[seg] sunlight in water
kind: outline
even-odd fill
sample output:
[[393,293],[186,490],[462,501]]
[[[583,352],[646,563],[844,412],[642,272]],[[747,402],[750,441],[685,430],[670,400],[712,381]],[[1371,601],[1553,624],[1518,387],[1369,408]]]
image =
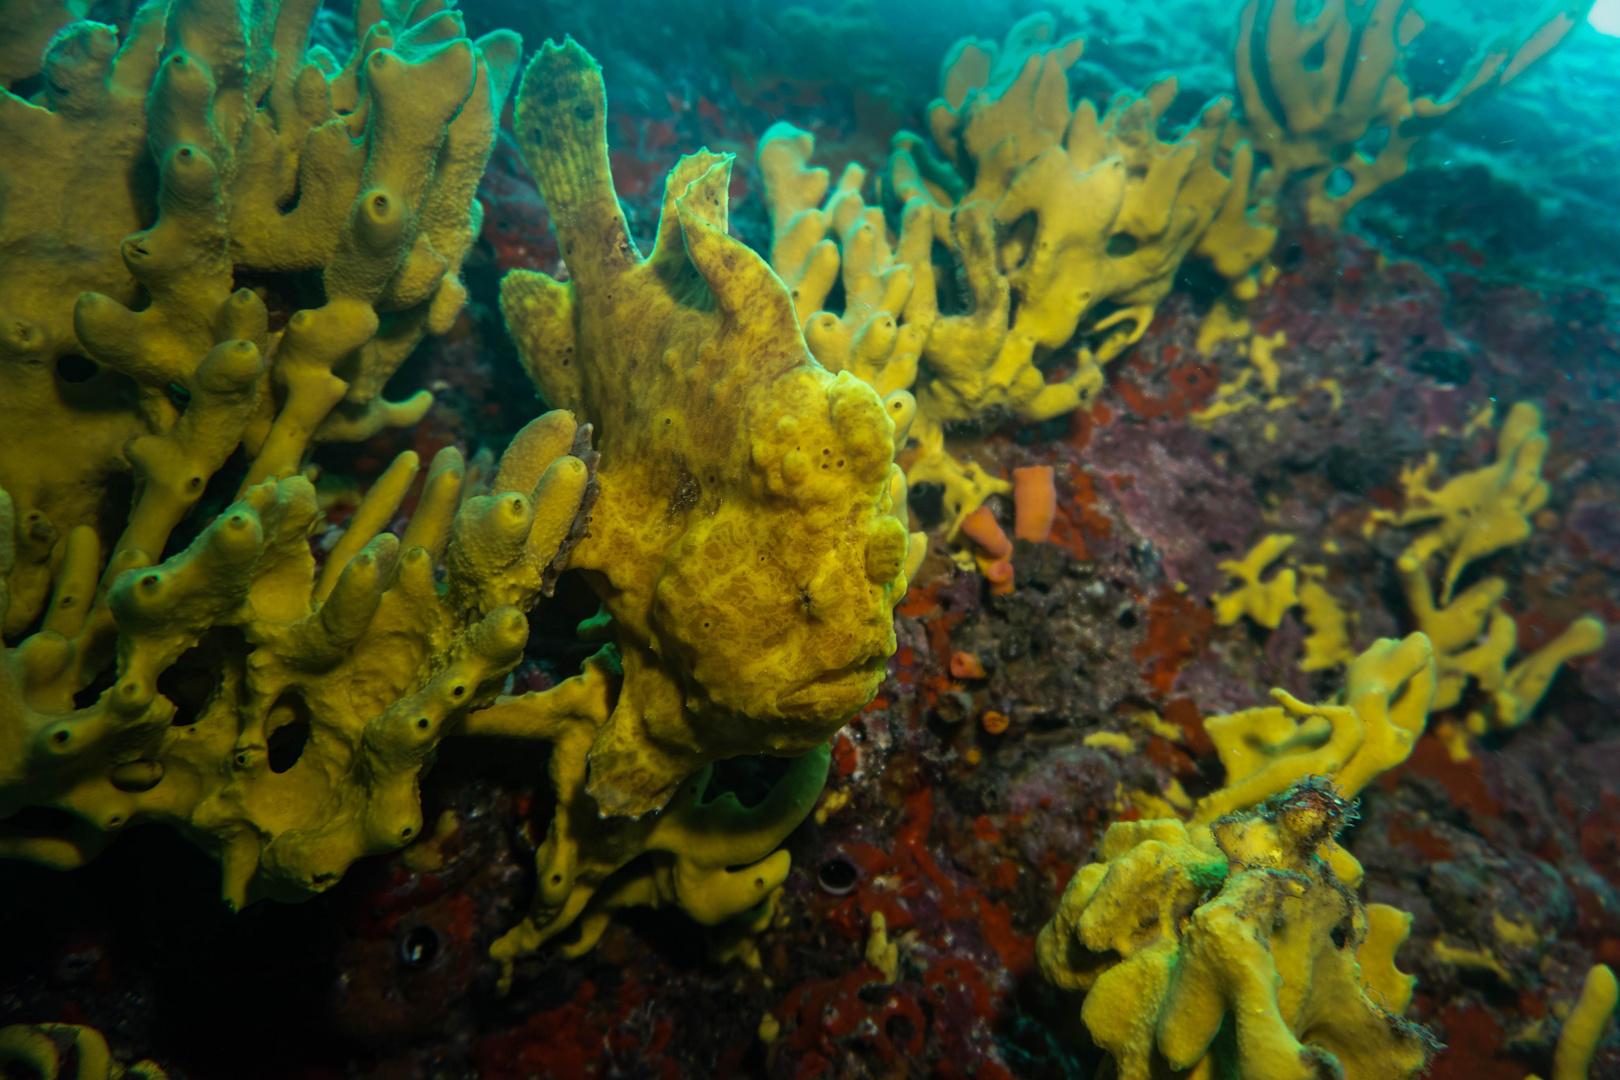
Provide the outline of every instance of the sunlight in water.
[[1620,0],[1597,0],[1589,15],[1589,21],[1593,28],[1606,35],[1620,37]]

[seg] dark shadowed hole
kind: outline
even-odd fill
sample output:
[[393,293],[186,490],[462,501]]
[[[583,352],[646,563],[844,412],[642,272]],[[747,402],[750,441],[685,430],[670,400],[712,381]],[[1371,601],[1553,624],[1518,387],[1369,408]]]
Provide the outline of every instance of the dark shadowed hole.
[[823,890],[832,895],[845,895],[855,887],[859,876],[856,867],[845,858],[834,858],[822,864],[818,872],[818,883]]
[[87,357],[77,354],[68,354],[57,359],[57,374],[66,383],[79,383],[88,381],[96,376],[100,369],[98,364]]
[[269,328],[274,331],[284,328],[291,315],[299,310],[320,308],[327,302],[322,274],[315,272],[266,272],[238,267],[233,272],[232,290],[248,288],[258,293],[264,301],[269,318]]
[[44,74],[40,72],[18,80],[10,84],[9,91],[15,96],[26,101],[43,91],[46,81]]
[[1462,386],[1472,379],[1472,363],[1463,355],[1450,350],[1426,349],[1408,362],[1408,367],[1416,373],[1430,376],[1443,385]]
[[1318,71],[1323,67],[1325,60],[1325,40],[1319,41],[1308,50],[1302,58],[1301,63],[1306,71]]
[[1202,309],[1216,302],[1226,290],[1228,282],[1216,271],[1209,259],[1187,258],[1176,273],[1175,287],[1191,296],[1195,305]]
[[214,672],[208,664],[210,650],[200,646],[186,650],[177,661],[158,676],[156,689],[176,707],[171,723],[176,726],[188,726],[196,721],[215,691],[217,680]]
[[[1008,240],[1016,241],[1023,254],[1019,261],[1019,267],[1033,254],[1038,221],[1034,211],[1029,211],[1022,215],[1007,228],[1006,235]],[[1003,269],[1009,272],[1016,267],[1009,266]]]
[[310,711],[301,696],[291,690],[283,694],[272,708],[266,722],[270,730],[267,742],[267,763],[273,773],[285,773],[298,762],[306,746],[311,733]]
[[1138,250],[1139,244],[1137,240],[1132,234],[1123,233],[1117,233],[1110,237],[1106,249],[1107,255],[1114,258],[1126,257],[1133,254]]
[[841,276],[829,291],[828,295],[823,305],[823,310],[839,314],[843,314],[847,300],[844,285]]
[[870,1005],[876,1005],[885,1001],[890,997],[891,991],[887,984],[879,983],[869,983],[860,987],[856,996],[862,1001]]
[[943,316],[963,313],[973,309],[973,298],[960,277],[960,271],[952,250],[935,239],[931,249],[931,261],[933,266],[938,300],[939,314]]
[[744,807],[758,805],[786,773],[793,759],[766,755],[745,755],[736,758],[726,759],[716,763],[703,796],[703,802],[709,802],[728,792],[734,794]]
[[283,214],[289,213],[296,209],[301,199],[302,191],[302,184],[295,184],[292,194],[283,202],[279,202],[277,206],[278,211]]
[[1357,154],[1368,160],[1374,160],[1387,146],[1392,129],[1387,125],[1375,125],[1370,127],[1354,145],[1354,149]]
[[[80,709],[88,708],[96,702],[103,692],[111,687],[116,680],[117,674],[116,668],[110,664],[100,672],[88,686],[74,694],[73,700],[75,708]],[[159,686],[162,687],[162,679],[160,675]]]
[[925,529],[931,529],[942,523],[945,515],[944,504],[945,487],[941,484],[933,483],[920,483],[912,485],[908,494],[908,507],[915,514]]
[[418,925],[407,932],[400,944],[400,961],[405,968],[419,970],[429,967],[441,952],[441,938],[433,927],[426,925]]
[[1325,184],[1325,192],[1330,197],[1336,198],[1344,196],[1351,191],[1355,183],[1354,178],[1349,171],[1343,168],[1336,168],[1329,175]]

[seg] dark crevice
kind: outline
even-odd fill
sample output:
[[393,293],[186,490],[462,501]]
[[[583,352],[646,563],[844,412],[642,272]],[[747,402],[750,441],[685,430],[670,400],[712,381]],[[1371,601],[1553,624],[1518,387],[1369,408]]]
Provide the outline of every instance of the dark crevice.
[[283,693],[272,708],[266,721],[269,732],[267,739],[267,762],[271,771],[278,774],[287,772],[298,763],[306,747],[312,731],[310,710],[300,694],[290,690]]

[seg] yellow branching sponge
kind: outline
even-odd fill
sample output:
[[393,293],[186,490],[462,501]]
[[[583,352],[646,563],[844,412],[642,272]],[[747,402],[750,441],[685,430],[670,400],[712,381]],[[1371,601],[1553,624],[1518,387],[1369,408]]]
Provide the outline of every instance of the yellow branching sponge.
[[1342,703],[1307,705],[1281,689],[1271,692],[1279,704],[1205,719],[1205,727],[1226,768],[1226,785],[1198,802],[1193,821],[1204,823],[1231,812],[1253,806],[1309,775],[1329,777],[1345,798],[1353,798],[1374,778],[1404,761],[1423,732],[1436,687],[1435,663],[1429,641],[1420,633],[1399,641],[1382,638],[1348,665]]
[[[1327,572],[1323,565],[1307,564],[1297,570],[1291,566],[1280,569],[1268,580],[1261,581],[1263,574],[1289,551],[1296,538],[1283,534],[1267,535],[1240,560],[1223,560],[1218,567],[1241,586],[1212,598],[1218,624],[1230,626],[1246,616],[1262,627],[1276,629],[1287,611],[1296,605],[1303,608],[1303,620],[1311,631],[1304,641],[1305,653],[1299,664],[1306,672],[1335,668],[1356,656],[1351,644],[1349,615],[1321,582]],[[1306,578],[1301,584],[1301,570]]]
[[[519,40],[507,31],[469,42],[457,13],[432,4],[416,5],[417,22],[391,26],[375,4],[357,4],[356,53],[341,66],[322,48],[306,50],[315,4],[261,5],[150,3],[141,5],[122,44],[107,25],[75,22],[54,39],[45,58],[45,90],[31,103],[0,90],[0,252],[0,485],[12,494],[20,528],[6,632],[14,637],[40,613],[68,537],[79,526],[95,526],[105,547],[117,536],[123,510],[109,495],[109,482],[133,471],[141,525],[123,541],[144,551],[200,497],[208,476],[241,444],[253,460],[247,484],[296,473],[312,441],[365,439],[384,426],[415,423],[432,403],[426,390],[400,404],[382,399],[381,388],[424,334],[446,331],[466,299],[458,272],[480,224],[474,194],[518,60]],[[268,290],[235,287],[267,274],[279,282],[314,281],[320,305],[271,318],[265,302],[288,307]],[[213,427],[184,434],[186,402],[211,394],[235,394],[237,409],[215,413]],[[155,194],[139,178],[149,168],[158,176]]]
[[[306,897],[333,885],[356,857],[397,849],[423,834],[417,780],[443,736],[496,734],[548,741],[559,810],[540,857],[542,885],[530,917],[496,951],[506,963],[583,917],[586,948],[612,910],[634,904],[674,904],[709,926],[766,909],[789,864],[774,848],[811,808],[827,774],[826,734],[871,696],[893,644],[891,616],[916,547],[904,528],[905,484],[892,463],[895,425],[910,422],[909,393],[885,406],[859,379],[828,374],[807,355],[778,281],[724,237],[724,167],[700,157],[671,191],[691,197],[646,273],[666,287],[662,357],[687,356],[695,365],[654,379],[628,352],[560,395],[607,420],[612,498],[598,508],[593,559],[571,562],[597,494],[589,431],[563,410],[538,417],[512,440],[491,483],[474,483],[454,448],[435,457],[403,534],[386,531],[418,478],[416,454],[402,454],[374,484],[322,562],[309,543],[323,516],[299,463],[311,438],[359,436],[422,411],[383,403],[376,392],[421,334],[444,329],[463,301],[456,270],[477,225],[472,195],[517,53],[509,34],[469,44],[455,15],[427,4],[397,35],[362,3],[362,45],[346,70],[278,65],[302,55],[311,6],[243,27],[232,5],[176,8],[146,5],[121,53],[106,28],[74,28],[55,51],[58,109],[0,102],[0,119],[46,140],[131,134],[130,164],[149,137],[163,162],[155,225],[122,241],[126,272],[87,282],[127,230],[109,193],[105,231],[61,229],[89,246],[58,256],[7,203],[0,228],[30,258],[0,267],[0,366],[26,454],[3,459],[25,495],[0,494],[0,618],[38,630],[0,653],[0,855],[77,867],[134,822],[172,822],[221,862],[225,901]],[[575,564],[610,595],[628,658],[612,646],[553,690],[494,703],[529,636],[525,613]],[[591,760],[591,772],[641,792],[688,781],[661,817],[604,818],[584,779],[601,731],[632,742],[648,721],[677,747],[656,762],[676,775],[637,773],[634,749]],[[705,796],[709,761],[758,745],[781,755],[809,749],[760,807]],[[256,457],[241,494],[181,553],[153,565],[219,465],[241,443]],[[242,270],[320,271],[326,300],[275,331],[259,294],[229,287]],[[131,471],[136,495],[121,534],[100,535],[106,477]],[[64,323],[47,293],[94,285]],[[45,1073],[51,1036],[11,1028]],[[701,716],[709,743],[685,744],[673,722]],[[98,447],[94,461],[61,452],[64,431]],[[591,325],[587,343],[638,324]],[[612,281],[576,260],[581,282]],[[78,83],[70,62],[97,61]]]
[[553,743],[549,774],[558,803],[547,836],[536,855],[536,891],[526,918],[493,945],[490,953],[502,966],[502,990],[510,986],[515,960],[534,953],[559,932],[578,922],[581,934],[561,951],[577,956],[594,947],[616,910],[631,906],[678,906],[700,923],[710,926],[748,914],[765,903],[788,875],[790,856],[775,849],[812,809],[825,784],[831,752],[826,744],[796,759],[761,804],[744,809],[730,793],[704,801],[712,770],[706,767],[685,781],[661,812],[640,817],[603,817],[594,798],[586,790],[587,758],[600,727],[609,720],[615,679],[609,656],[601,655],[589,662],[583,675],[546,692],[505,699],[468,718],[467,733],[545,739]]
[[[1587,1080],[1591,1064],[1609,1021],[1614,1014],[1620,993],[1615,975],[1609,966],[1600,964],[1589,969],[1580,996],[1564,1020],[1556,1044],[1552,1080]],[[1535,1076],[1525,1080],[1538,1080]]]
[[[934,239],[954,256],[967,294],[964,313],[934,317],[923,348],[917,391],[922,454],[908,472],[912,479],[945,483],[953,527],[987,495],[983,481],[943,456],[942,425],[1008,412],[1034,420],[1050,419],[1089,402],[1103,387],[1101,366],[1141,337],[1185,256],[1195,251],[1210,257],[1220,272],[1242,278],[1270,249],[1276,232],[1247,208],[1253,160],[1246,145],[1217,162],[1231,103],[1218,98],[1171,143],[1158,138],[1158,123],[1177,91],[1173,78],[1156,84],[1141,95],[1120,95],[1101,116],[1089,101],[1071,109],[1066,73],[1083,48],[1077,39],[1052,40],[1053,19],[1043,13],[1017,24],[1002,45],[969,39],[959,43],[944,64],[941,96],[929,109],[929,126],[943,161],[918,136],[901,132],[882,183],[886,199],[902,210],[902,249],[915,222],[930,221]],[[1056,365],[1067,374],[1050,382],[1045,372]]]
[[1304,641],[1305,654],[1300,663],[1301,670],[1308,672],[1331,669],[1351,660],[1355,655],[1351,640],[1351,616],[1320,580],[1326,576],[1326,568],[1319,565],[1305,565],[1304,569],[1306,580],[1299,586],[1298,599],[1303,612],[1303,620],[1311,631]]
[[65,25],[83,17],[92,6],[89,0],[14,0],[6,5],[4,19],[0,21],[0,88],[6,87],[36,74],[41,70],[43,54],[52,37]]
[[[490,495],[468,496],[460,453],[442,450],[430,468],[416,512],[401,537],[384,531],[417,477],[416,455],[405,453],[377,480],[318,571],[307,540],[319,515],[312,485],[302,477],[254,485],[184,552],[154,568],[125,567],[102,599],[95,589],[100,554],[93,529],[76,529],[44,628],[0,656],[0,854],[63,867],[79,866],[120,830],[146,819],[178,824],[223,864],[223,897],[234,908],[264,896],[295,901],[334,885],[354,858],[400,848],[423,834],[417,778],[444,736],[494,736],[549,741],[556,813],[538,858],[540,885],[531,915],[494,948],[510,979],[512,961],[584,917],[580,951],[595,943],[612,911],[630,905],[676,905],[707,926],[750,912],[783,882],[790,860],[773,850],[812,808],[828,771],[825,745],[794,762],[763,803],[746,811],[729,795],[703,800],[710,772],[700,769],[661,816],[604,818],[584,788],[587,751],[612,715],[622,673],[611,645],[576,676],[545,692],[495,699],[529,637],[524,612],[551,590],[571,548],[583,538],[593,497],[588,432],[559,410],[529,423],[503,455]],[[116,657],[116,679],[92,706],[76,709],[74,699]],[[62,825],[6,819],[29,805],[66,811]],[[0,491],[0,537],[10,536],[10,503]]]
[[40,1080],[167,1080],[167,1074],[150,1060],[127,1064],[114,1059],[104,1037],[95,1028],[57,1023],[34,1025],[12,1025],[0,1029],[0,1077],[36,1077]]
[[1237,589],[1213,598],[1217,622],[1221,625],[1233,625],[1246,615],[1260,626],[1275,629],[1280,625],[1283,615],[1300,601],[1297,590],[1297,571],[1290,567],[1279,570],[1270,580],[1262,581],[1260,576],[1294,544],[1294,537],[1282,534],[1272,534],[1265,537],[1240,560],[1223,560],[1218,567],[1230,577],[1242,583]]
[[[895,391],[909,391],[915,381],[923,345],[938,313],[931,257],[931,216],[922,202],[909,206],[892,245],[882,208],[866,206],[860,193],[866,175],[859,165],[848,164],[829,195],[829,171],[807,165],[814,149],[813,135],[779,122],[760,141],[757,158],[774,227],[770,264],[788,286],[810,352],[829,372],[850,371],[886,398]],[[836,313],[824,309],[836,282],[843,285],[843,311]]]
[[[941,321],[925,354],[942,392],[957,408],[940,419],[956,419],[995,404],[1039,419],[1065,411],[1096,393],[1097,367],[1144,334],[1156,305],[1168,292],[1176,269],[1230,202],[1241,220],[1249,192],[1217,167],[1215,151],[1226,129],[1231,103],[1217,98],[1174,143],[1157,138],[1158,121],[1176,94],[1175,80],[1162,80],[1140,95],[1118,95],[1101,117],[1088,100],[1071,109],[1065,71],[1081,54],[1081,41],[1051,41],[1052,17],[1038,14],[1013,27],[1003,45],[965,39],[946,60],[941,98],[929,110],[930,131],[946,162],[930,160],[919,138],[901,134],[886,179],[896,199],[922,198],[933,207],[934,233],[961,261],[977,306],[973,314]],[[1036,349],[1055,350],[1069,344],[1083,325],[1092,343],[1068,381],[1047,387],[1030,365]],[[1268,251],[1275,234],[1257,227],[1258,250],[1244,268]],[[946,168],[958,174],[954,184],[934,180]],[[1103,319],[1088,319],[1100,305],[1113,308]],[[1007,306],[1015,295],[1019,308],[1009,324]]]
[[[1516,623],[1502,606],[1508,585],[1501,577],[1485,577],[1454,596],[1453,587],[1469,563],[1525,541],[1533,531],[1531,516],[1546,503],[1550,490],[1540,474],[1547,447],[1539,410],[1523,401],[1513,406],[1499,431],[1495,463],[1451,478],[1437,489],[1430,485],[1439,464],[1432,454],[1424,464],[1402,471],[1406,507],[1398,511],[1375,511],[1368,520],[1369,531],[1381,523],[1423,528],[1397,560],[1397,571],[1417,628],[1432,640],[1439,672],[1434,708],[1441,711],[1460,704],[1472,683],[1488,696],[1484,706],[1469,713],[1468,726],[1477,735],[1491,727],[1511,729],[1530,717],[1564,662],[1602,649],[1607,634],[1602,622],[1589,616],[1576,619],[1556,638],[1509,668],[1518,646]],[[1430,580],[1428,565],[1437,556],[1446,560],[1438,597]]]
[[1401,479],[1406,504],[1400,511],[1375,511],[1371,520],[1401,527],[1426,526],[1405,551],[1421,565],[1437,554],[1447,558],[1439,602],[1450,603],[1454,585],[1468,563],[1528,539],[1532,531],[1531,516],[1545,505],[1550,489],[1540,475],[1548,444],[1539,409],[1523,401],[1513,406],[1499,431],[1495,463],[1478,470],[1454,477],[1437,489],[1430,487],[1439,463],[1433,454],[1421,466],[1404,468]]
[[1115,823],[1102,839],[1101,859],[1074,875],[1055,915],[1038,937],[1038,959],[1048,980],[1062,989],[1086,991],[1080,1015],[1097,1044],[1112,1054],[1121,1080],[1142,1080],[1190,1069],[1195,1076],[1229,1076],[1252,1080],[1314,1080],[1331,1075],[1353,1080],[1405,1080],[1421,1073],[1434,1044],[1423,1029],[1402,1019],[1414,981],[1394,968],[1393,955],[1408,931],[1409,916],[1381,905],[1364,907],[1319,853],[1348,821],[1352,806],[1323,779],[1306,779],[1253,810],[1189,828],[1176,819]]
[[[1358,202],[1407,171],[1412,147],[1463,102],[1505,85],[1555,47],[1584,19],[1590,0],[1553,5],[1553,11],[1518,41],[1503,37],[1483,50],[1439,98],[1414,97],[1403,68],[1406,52],[1425,24],[1409,0],[1379,0],[1359,5],[1336,0],[1308,6],[1300,0],[1250,0],[1242,12],[1234,59],[1236,79],[1243,104],[1243,120],[1228,137],[1247,140],[1271,159],[1272,185],[1297,184],[1302,188],[1310,221],[1336,227]],[[1309,20],[1299,18],[1302,5],[1316,8]]]
[[[422,833],[416,779],[443,735],[459,730],[469,711],[489,704],[520,657],[529,633],[524,613],[554,582],[558,558],[582,532],[590,470],[570,449],[585,440],[565,413],[536,420],[504,458],[496,494],[462,500],[462,459],[452,447],[435,458],[416,512],[402,537],[384,531],[417,474],[416,454],[407,452],[377,481],[318,572],[307,540],[319,516],[313,486],[301,476],[252,486],[181,553],[154,567],[114,565],[110,589],[98,595],[99,543],[88,526],[74,531],[42,630],[0,654],[0,854],[67,868],[80,865],[128,825],[149,819],[176,823],[223,864],[223,899],[236,908],[264,895],[296,900],[327,888],[360,856],[401,848]],[[111,665],[117,674],[91,705],[77,708],[74,701]],[[30,805],[64,811],[58,818],[13,817]],[[9,501],[0,493],[0,524],[10,526]],[[0,528],[0,570],[11,560]]]
[[612,716],[594,735],[587,789],[607,815],[638,815],[666,804],[681,782],[711,761],[750,752],[794,756],[816,749],[873,697],[895,643],[891,612],[906,590],[908,565],[922,550],[906,529],[904,480],[894,464],[896,425],[888,409],[910,416],[909,398],[882,399],[854,374],[827,372],[807,351],[789,292],[767,264],[726,232],[729,158],[705,152],[685,157],[670,174],[654,251],[643,259],[628,237],[608,168],[603,87],[597,66],[577,44],[546,45],[527,68],[516,111],[519,142],[545,196],[571,276],[567,283],[519,271],[503,280],[502,308],[529,373],[549,400],[588,419],[600,433],[600,496],[586,538],[568,557],[603,597],[622,656],[624,683]]
[[[945,451],[943,427],[937,423],[913,424],[914,411],[899,423],[900,409],[914,407],[909,401],[926,341],[939,315],[932,253],[935,208],[927,199],[911,199],[902,210],[900,234],[892,235],[879,208],[866,206],[860,194],[866,175],[859,166],[848,164],[829,195],[830,173],[807,165],[814,150],[813,136],[785,123],[773,126],[759,145],[758,159],[773,222],[772,266],[790,288],[810,351],[829,371],[849,370],[880,392],[897,418],[896,446],[904,446],[908,434],[916,434],[920,445],[906,470],[910,483],[939,483],[944,489],[943,505],[953,534],[963,518],[991,495],[1011,491],[1010,483],[989,475],[978,463],[958,461]],[[836,282],[843,285],[843,312],[823,311]],[[895,404],[903,390],[907,404]]]

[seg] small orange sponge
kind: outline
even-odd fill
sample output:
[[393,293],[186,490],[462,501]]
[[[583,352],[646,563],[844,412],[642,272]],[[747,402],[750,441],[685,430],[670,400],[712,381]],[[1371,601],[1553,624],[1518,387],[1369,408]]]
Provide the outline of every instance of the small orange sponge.
[[982,679],[986,677],[986,672],[982,664],[974,654],[963,651],[955,651],[951,656],[949,664],[951,675],[957,679]]
[[997,595],[1006,595],[1014,592],[1014,570],[1011,561],[1005,558],[992,561],[979,559],[980,570],[990,582],[990,593]]
[[1056,512],[1056,496],[1053,466],[1032,466],[1013,469],[1015,511],[1015,537],[1034,543],[1044,543],[1050,535]]
[[960,528],[962,532],[975,542],[990,560],[1005,560],[1012,554],[1012,544],[988,507],[982,505],[962,520]]

